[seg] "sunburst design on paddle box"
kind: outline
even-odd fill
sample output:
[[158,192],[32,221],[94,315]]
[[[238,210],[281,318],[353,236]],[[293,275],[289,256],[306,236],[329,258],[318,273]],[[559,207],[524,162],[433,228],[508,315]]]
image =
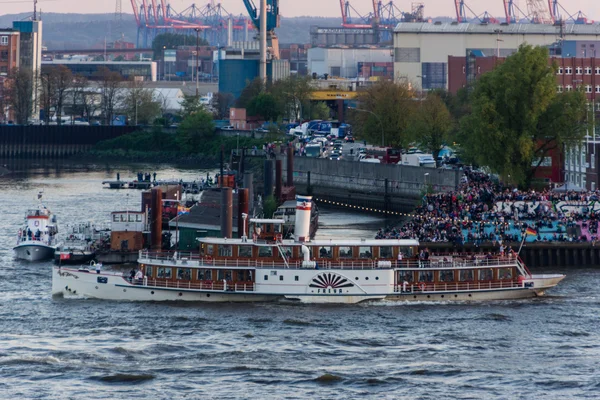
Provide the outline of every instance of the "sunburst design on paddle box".
[[351,283],[345,278],[336,274],[328,273],[323,273],[313,278],[312,282],[308,287],[325,289],[330,288],[336,289],[337,288],[343,288],[352,287],[355,285]]

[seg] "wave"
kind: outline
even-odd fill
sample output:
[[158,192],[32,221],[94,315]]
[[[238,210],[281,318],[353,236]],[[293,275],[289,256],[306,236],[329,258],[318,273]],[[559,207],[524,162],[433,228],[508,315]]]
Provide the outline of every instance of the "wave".
[[478,320],[487,321],[511,321],[511,319],[509,316],[499,313],[490,313],[484,315],[479,318],[478,319]]
[[435,376],[444,377],[450,377],[462,374],[464,372],[460,369],[457,369],[437,371],[425,369],[416,369],[418,370],[411,371],[410,370],[409,375]]
[[573,337],[586,337],[590,336],[590,333],[589,332],[579,331],[563,331],[557,334],[560,336]]
[[116,354],[129,355],[137,354],[141,354],[144,352],[142,351],[129,349],[119,346],[108,350]]
[[155,376],[151,374],[125,374],[117,373],[119,374],[108,375],[97,377],[91,377],[91,379],[97,380],[102,382],[115,383],[137,383],[146,381],[151,380],[155,378]]
[[312,323],[307,321],[292,319],[285,319],[283,322],[284,324],[302,326],[308,326],[312,325]]
[[57,357],[51,356],[27,356],[25,357],[11,357],[4,359],[0,359],[0,365],[33,365],[37,364],[42,365],[46,365],[57,364],[61,362]]

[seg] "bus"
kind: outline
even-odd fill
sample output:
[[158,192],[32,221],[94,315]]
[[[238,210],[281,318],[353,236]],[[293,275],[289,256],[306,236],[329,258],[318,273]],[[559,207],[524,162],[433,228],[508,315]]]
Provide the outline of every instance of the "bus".
[[365,157],[379,159],[381,164],[398,164],[401,160],[401,150],[388,147],[382,148],[380,147],[373,147],[365,149],[366,154]]

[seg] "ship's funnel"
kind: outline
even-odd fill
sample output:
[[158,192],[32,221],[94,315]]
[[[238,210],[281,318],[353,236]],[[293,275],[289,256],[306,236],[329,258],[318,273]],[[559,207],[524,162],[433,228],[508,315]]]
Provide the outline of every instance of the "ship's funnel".
[[297,203],[296,206],[295,227],[294,234],[296,240],[302,242],[306,242],[310,240],[310,224],[311,214],[312,200],[312,196],[303,196],[297,195],[296,198]]

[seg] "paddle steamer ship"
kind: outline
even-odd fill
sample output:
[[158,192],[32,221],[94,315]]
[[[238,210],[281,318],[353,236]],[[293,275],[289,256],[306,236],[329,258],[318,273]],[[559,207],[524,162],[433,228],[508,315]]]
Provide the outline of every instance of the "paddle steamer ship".
[[521,260],[515,256],[499,257],[482,257],[462,255],[434,257],[422,262],[416,257],[419,244],[416,240],[310,240],[311,197],[297,196],[295,237],[292,241],[282,239],[283,221],[275,219],[249,219],[250,233],[238,239],[218,238],[202,238],[200,253],[193,254],[140,251],[138,260],[140,272],[137,279],[117,273],[59,267],[54,267],[52,274],[52,294],[57,295],[75,295],[113,300],[154,301],[174,300],[220,302],[242,302],[286,300],[307,303],[354,303],[379,300],[410,301],[454,301],[516,299],[540,296],[560,282],[565,275],[532,275]]

